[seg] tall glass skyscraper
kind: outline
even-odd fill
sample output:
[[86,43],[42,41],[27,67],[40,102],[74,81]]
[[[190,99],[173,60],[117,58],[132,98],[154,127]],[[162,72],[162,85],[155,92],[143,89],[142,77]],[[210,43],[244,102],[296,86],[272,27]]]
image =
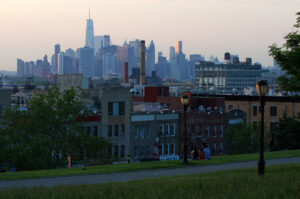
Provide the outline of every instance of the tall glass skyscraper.
[[87,47],[94,48],[94,34],[93,21],[94,20],[90,19],[90,13],[89,15],[89,19],[87,19],[86,34],[86,41],[85,46]]

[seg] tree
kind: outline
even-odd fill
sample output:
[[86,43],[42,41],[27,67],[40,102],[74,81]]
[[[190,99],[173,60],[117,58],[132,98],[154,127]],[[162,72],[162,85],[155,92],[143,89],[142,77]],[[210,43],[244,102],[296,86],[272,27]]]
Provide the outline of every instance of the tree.
[[[278,81],[280,85],[281,89],[288,91],[300,91],[300,32],[297,30],[288,34],[284,37],[286,41],[281,48],[277,46],[279,45],[275,44],[274,44],[269,47],[270,48],[269,52],[270,56],[272,56],[279,66],[285,73],[284,75],[278,78]],[[299,29],[300,27],[300,12],[299,12],[295,15],[299,16],[297,18],[297,22],[294,26],[294,27]]]
[[274,133],[274,143],[275,149],[279,150],[288,149],[300,149],[300,115],[296,118],[287,117],[286,113],[282,119],[281,117],[278,123],[277,122],[277,127]]
[[0,132],[0,144],[3,144],[0,155],[0,163],[9,163],[15,166],[18,170],[31,169],[37,169],[52,168],[64,166],[68,155],[72,155],[72,159],[80,161],[87,157],[100,158],[100,151],[110,144],[102,139],[97,137],[93,137],[84,132],[81,124],[76,120],[79,118],[85,118],[88,114],[83,105],[80,99],[81,92],[77,89],[71,89],[60,92],[58,88],[52,86],[47,91],[34,96],[28,105],[29,111],[21,111],[16,107],[12,107],[7,110],[3,122],[4,127]]
[[259,132],[259,128],[253,128],[249,125],[245,123],[238,123],[240,124],[230,125],[225,131],[225,139],[226,149],[229,155],[230,154],[236,154],[253,153],[258,152],[259,148],[259,139],[260,141]]

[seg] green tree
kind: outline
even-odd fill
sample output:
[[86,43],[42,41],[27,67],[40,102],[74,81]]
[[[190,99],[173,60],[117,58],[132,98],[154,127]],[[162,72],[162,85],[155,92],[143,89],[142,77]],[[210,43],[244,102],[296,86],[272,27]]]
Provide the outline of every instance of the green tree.
[[260,137],[259,136],[259,128],[253,128],[249,125],[245,123],[238,123],[240,124],[231,125],[226,129],[224,133],[225,133],[226,151],[227,149],[228,154],[238,154],[251,153],[258,152],[259,148],[259,141]]
[[287,117],[287,115],[284,115],[284,117],[279,119],[276,130],[274,133],[274,143],[275,149],[279,150],[288,149],[300,149],[300,115],[296,118]]
[[99,151],[108,146],[109,143],[104,140],[97,137],[93,137],[84,132],[81,124],[76,120],[79,118],[84,118],[89,115],[85,110],[80,98],[82,93],[77,89],[71,89],[60,92],[58,88],[53,87],[44,92],[34,96],[28,105],[29,111],[21,111],[16,107],[12,107],[6,111],[3,121],[4,128],[0,131],[0,142],[3,146],[0,156],[0,163],[9,163],[15,165],[17,169],[33,169],[54,168],[60,166],[64,166],[68,155],[71,155],[73,160],[81,161],[86,157],[100,158]]
[[[269,52],[270,54],[279,65],[280,67],[285,73],[284,75],[278,78],[278,81],[280,85],[281,89],[288,91],[300,91],[300,34],[299,30],[294,31],[288,34],[284,37],[286,41],[285,42],[282,47],[278,47],[278,45],[274,44],[269,47],[270,48]],[[299,16],[297,18],[297,23],[293,26],[298,29],[300,28],[300,12],[299,12],[295,15]]]

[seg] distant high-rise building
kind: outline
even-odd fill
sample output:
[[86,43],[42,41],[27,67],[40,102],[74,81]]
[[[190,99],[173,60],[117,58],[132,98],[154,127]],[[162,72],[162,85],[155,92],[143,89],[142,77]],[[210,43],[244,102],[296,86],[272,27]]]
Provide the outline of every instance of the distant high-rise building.
[[75,58],[75,51],[73,49],[69,48],[65,51],[65,55],[70,57]]
[[178,54],[182,53],[182,41],[177,41],[175,44],[175,53]]
[[162,79],[164,79],[170,77],[169,70],[170,66],[169,62],[168,62],[166,57],[163,56],[162,52],[159,52],[158,55],[158,61],[156,65],[156,67],[157,75]]
[[190,62],[190,70],[189,77],[190,79],[194,80],[195,76],[195,63],[198,61],[204,61],[204,57],[202,55],[198,54],[192,54],[191,56],[190,54],[190,59],[189,64]]
[[59,54],[60,52],[60,44],[56,44],[55,47],[55,54]]
[[89,14],[89,19],[87,19],[86,34],[85,46],[90,48],[94,48],[94,32],[93,21],[94,20],[90,19],[90,12]]
[[100,49],[110,46],[110,37],[109,35],[105,35],[103,36],[95,36],[94,39],[94,43],[95,53],[97,54],[100,50]]
[[95,63],[94,48],[84,47],[79,49],[79,65],[80,73],[85,77],[93,77],[95,74]]
[[17,75],[20,76],[24,76],[24,68],[25,70],[24,61],[21,59],[17,59]]
[[56,44],[54,48],[54,55],[52,57],[51,61],[52,63],[51,62],[53,72],[56,74],[58,73],[58,55],[60,52],[60,44]]
[[60,53],[58,57],[59,57],[58,74],[62,75],[65,74],[75,74],[76,72],[76,70],[74,66],[74,62],[72,57],[68,56],[64,53]]
[[155,71],[155,46],[153,40],[151,40],[151,42],[147,50],[146,59],[146,75],[149,76],[151,75],[152,71]]
[[171,46],[169,50],[169,62],[171,59],[175,59],[175,48]]

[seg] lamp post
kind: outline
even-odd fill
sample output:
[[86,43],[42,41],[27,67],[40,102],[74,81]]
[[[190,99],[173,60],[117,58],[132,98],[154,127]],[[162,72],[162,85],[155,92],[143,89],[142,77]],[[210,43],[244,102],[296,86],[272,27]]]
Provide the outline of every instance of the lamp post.
[[186,121],[187,116],[186,118],[186,111],[189,103],[189,99],[187,95],[183,95],[181,98],[182,105],[184,106],[184,151],[183,155],[184,157],[183,164],[187,164],[188,163],[187,160],[187,151],[186,136],[187,132]]
[[260,155],[258,165],[258,174],[260,175],[264,175],[264,165],[265,167],[264,155],[263,151],[264,147],[264,110],[265,100],[265,96],[268,90],[268,85],[266,80],[259,80],[256,85],[256,87],[259,98],[261,110],[261,114],[260,133]]

